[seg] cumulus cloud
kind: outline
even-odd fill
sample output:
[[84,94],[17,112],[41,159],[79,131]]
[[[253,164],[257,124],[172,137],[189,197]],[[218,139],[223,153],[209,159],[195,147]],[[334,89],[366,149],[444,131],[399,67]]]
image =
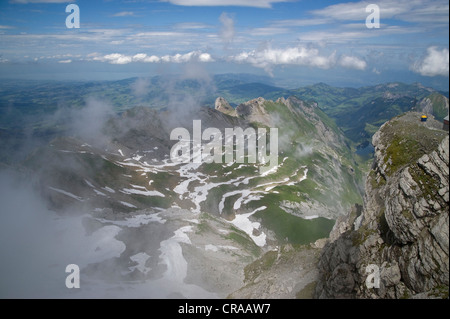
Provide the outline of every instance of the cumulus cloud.
[[343,55],[339,57],[337,56],[336,52],[326,55],[322,54],[317,48],[297,47],[291,47],[283,49],[275,49],[269,48],[262,50],[255,50],[247,52],[242,52],[236,56],[230,57],[232,61],[240,63],[249,63],[254,66],[262,68],[271,74],[272,67],[276,65],[294,65],[314,67],[324,69],[329,69],[336,66],[341,66],[347,68],[359,70],[365,70],[368,64],[361,58],[354,56]]
[[138,62],[155,63],[160,62],[161,59],[157,56],[153,55],[151,56],[147,56],[149,55],[142,53],[140,53],[135,55],[131,58],[133,62]]
[[361,70],[365,70],[367,66],[367,63],[363,60],[357,57],[353,56],[342,55],[339,61],[339,65],[343,67],[352,69]]
[[239,54],[230,58],[230,60],[239,63],[248,63],[253,65],[253,66],[265,69],[270,74],[272,74],[272,67],[278,65],[292,65],[305,66],[323,69],[330,69],[334,67],[339,66],[350,69],[354,69],[364,71],[367,67],[367,62],[357,56],[341,55],[339,56],[335,51],[328,55],[322,53],[316,48],[300,47],[291,47],[280,49],[267,48],[262,50],[255,50],[247,52],[242,52]]
[[127,64],[135,62],[154,63],[164,62],[167,63],[185,63],[193,61],[196,62],[214,62],[214,60],[210,54],[199,51],[193,51],[185,54],[165,55],[160,57],[153,55],[149,56],[145,53],[141,53],[134,55],[126,55],[118,53],[114,53],[105,55],[94,55],[91,60],[105,62],[112,64]]
[[449,49],[447,48],[440,50],[434,46],[428,48],[425,56],[421,59],[417,61],[412,65],[411,69],[415,72],[420,74],[424,76],[431,76],[429,77],[438,76],[444,76],[449,77]]
[[317,49],[313,48],[312,49],[303,47],[290,47],[292,48],[280,49],[274,49],[270,48],[259,51],[254,50],[249,52],[243,52],[231,59],[237,62],[244,62],[253,64],[254,66],[258,66],[264,68],[271,65],[300,65],[316,67],[324,69],[328,69],[335,64],[335,53],[328,56],[321,55]]
[[114,54],[109,54],[102,57],[97,57],[93,59],[96,60],[104,62],[108,62],[112,64],[127,64],[132,62],[132,58],[133,57],[124,55],[117,53],[112,53]]
[[186,6],[241,6],[252,7],[267,8],[271,8],[273,3],[278,3],[292,1],[290,0],[160,0],[163,2],[169,2],[175,5]]
[[210,54],[208,53],[202,53],[198,51],[193,51],[186,54],[166,55],[160,58],[162,62],[177,63],[185,63],[193,61],[204,62],[212,62],[213,60]]

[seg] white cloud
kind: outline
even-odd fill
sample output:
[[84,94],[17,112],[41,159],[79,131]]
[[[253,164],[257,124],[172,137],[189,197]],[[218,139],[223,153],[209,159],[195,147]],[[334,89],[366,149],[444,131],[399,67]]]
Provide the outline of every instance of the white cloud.
[[165,55],[160,57],[155,55],[148,56],[147,54],[143,53],[139,53],[132,56],[116,53],[105,55],[92,54],[88,56],[90,56],[92,60],[97,61],[106,62],[112,64],[127,64],[135,62],[152,63],[157,63],[161,62],[168,63],[185,63],[193,61],[202,62],[214,62],[214,60],[209,53],[203,53],[199,51],[193,51],[185,54]]
[[342,55],[339,61],[339,65],[343,67],[352,69],[361,70],[365,70],[367,66],[367,63],[363,60],[357,57],[353,56]]
[[186,30],[190,30],[207,29],[212,28],[212,26],[207,24],[195,22],[185,22],[183,23],[178,23],[173,26],[174,29]]
[[372,69],[372,72],[378,75],[380,75],[382,72],[375,67]]
[[68,60],[62,60],[58,61],[58,63],[67,64],[72,62],[72,60],[70,59],[66,59]]
[[323,54],[317,48],[297,47],[291,47],[283,49],[276,49],[268,48],[260,51],[255,50],[241,53],[228,59],[238,63],[249,63],[256,67],[263,68],[270,74],[272,73],[272,67],[278,65],[294,65],[311,67],[323,69],[330,69],[334,67],[339,66],[350,69],[354,69],[364,71],[367,67],[367,62],[357,56],[341,55],[340,56],[335,52],[328,54]]
[[292,48],[280,49],[274,49],[270,48],[258,51],[254,50],[249,52],[243,52],[236,56],[232,57],[232,60],[243,63],[249,63],[255,66],[264,68],[266,69],[272,65],[299,65],[316,67],[324,69],[328,69],[335,64],[335,53],[328,56],[320,55],[319,51],[313,48],[311,49],[303,47],[290,47]]
[[344,24],[332,30],[325,30],[306,32],[299,35],[299,39],[306,42],[321,42],[341,44],[346,44],[363,39],[376,38],[380,38],[386,36],[396,36],[406,34],[411,34],[423,32],[423,28],[407,26],[384,26],[379,29],[373,29],[369,32],[365,27],[361,27],[361,25],[348,24]]
[[329,23],[333,20],[326,18],[311,18],[309,19],[298,19],[280,20],[274,21],[273,24],[274,26],[283,27],[302,27],[309,26],[324,25]]
[[[449,6],[448,0],[380,0],[375,2],[380,9],[381,19],[389,19],[393,18],[406,21],[423,22],[433,23],[442,22],[449,22],[448,16]],[[374,3],[373,1],[360,1],[358,2],[350,2],[337,4],[329,6],[323,9],[312,11],[313,15],[330,18],[337,20],[356,20],[365,21],[368,14],[365,10],[368,5]]]
[[115,17],[121,17],[130,16],[134,16],[134,12],[128,11],[123,11],[118,13],[117,13],[112,16]]
[[412,65],[411,69],[416,72],[424,76],[431,76],[429,77],[438,76],[442,76],[449,77],[449,49],[447,48],[440,50],[434,46],[428,48],[425,56],[421,59],[417,61]]
[[282,34],[286,34],[291,32],[291,30],[287,28],[281,27],[263,27],[259,28],[254,28],[246,33],[252,36],[274,36]]
[[104,62],[107,62],[111,64],[127,64],[132,62],[132,58],[133,57],[124,55],[117,53],[112,53],[114,54],[109,54],[102,57],[97,57],[93,59],[96,60]]
[[160,62],[161,59],[157,56],[154,55],[150,56],[146,55],[148,54],[141,53],[133,56],[132,59],[133,62],[138,62],[155,63]]
[[203,53],[198,56],[198,60],[201,62],[214,62],[214,60],[210,54],[208,53]]
[[221,38],[224,43],[229,44],[233,39],[235,35],[234,22],[233,18],[232,18],[225,12],[224,12],[220,15],[219,19],[221,23],[220,36]]
[[293,1],[294,0],[159,0],[165,2],[169,2],[175,5],[186,6],[239,6],[252,7],[267,8],[271,8],[273,3],[277,3]]
[[157,37],[165,37],[163,38],[170,37],[181,37],[179,38],[185,37],[190,35],[187,33],[178,32],[166,31],[153,31],[151,32],[141,32],[131,36],[128,38],[136,38],[149,39]]
[[323,9],[316,10],[312,12],[315,15],[334,19],[339,20],[364,20],[367,16],[365,9],[368,3],[364,2],[352,2],[348,3],[342,3],[329,6]]
[[161,57],[162,62],[175,63],[184,63],[196,60],[198,60],[199,56],[200,56],[200,52],[196,51],[193,51],[185,54],[165,55],[166,56]]

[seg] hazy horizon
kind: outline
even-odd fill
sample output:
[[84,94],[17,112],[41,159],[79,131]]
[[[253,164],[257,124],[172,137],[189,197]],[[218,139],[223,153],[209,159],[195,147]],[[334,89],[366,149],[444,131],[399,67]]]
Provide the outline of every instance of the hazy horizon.
[[[12,0],[0,3],[0,78],[48,80],[116,80],[134,77],[146,77],[162,74],[183,73],[182,69],[191,68],[195,72],[210,74],[231,73],[248,73],[270,76],[277,82],[293,82],[292,87],[321,82],[336,86],[358,87],[390,82],[419,83],[443,90],[449,86],[449,3],[443,0],[403,1],[382,0],[374,2],[379,8],[379,21],[376,20],[366,1],[321,1],[265,0],[256,1],[240,0],[172,0],[127,2],[122,1]],[[71,28],[73,11],[65,9],[71,3],[75,3],[79,11],[79,28]]]

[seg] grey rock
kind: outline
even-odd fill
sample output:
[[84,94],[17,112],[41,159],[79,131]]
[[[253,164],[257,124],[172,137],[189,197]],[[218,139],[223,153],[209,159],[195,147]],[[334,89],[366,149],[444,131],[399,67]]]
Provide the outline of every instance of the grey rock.
[[[393,123],[386,122],[374,136],[372,141],[375,148],[375,157],[372,171],[366,182],[366,193],[364,199],[364,208],[361,215],[349,223],[351,213],[338,219],[330,237],[329,243],[324,247],[318,264],[319,278],[315,293],[316,298],[433,298],[442,289],[448,292],[449,276],[449,138],[447,133],[431,128],[427,137],[433,139],[437,136],[441,136],[441,142],[433,149],[418,158],[391,171],[393,160],[385,155],[392,139],[389,130],[397,130]],[[380,289],[369,289],[366,285],[366,265],[378,265],[380,272]],[[404,123],[414,127],[417,114],[412,114],[395,120],[399,131],[395,134],[409,134],[400,131]]]
[[220,97],[218,97],[215,102],[215,109],[225,114],[232,116],[236,116],[236,112],[234,108],[230,106],[230,105],[224,98]]

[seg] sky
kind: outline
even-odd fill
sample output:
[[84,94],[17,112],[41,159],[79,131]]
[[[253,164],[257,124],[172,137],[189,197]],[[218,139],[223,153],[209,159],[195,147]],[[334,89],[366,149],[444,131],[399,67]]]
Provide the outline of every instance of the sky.
[[[448,91],[449,79],[449,0],[310,1],[306,0],[111,0],[86,1],[44,0],[0,0],[0,78],[79,80],[108,80],[139,76],[151,76],[167,73],[178,73],[189,64],[211,73],[252,73],[269,76],[289,86],[321,82],[339,86],[359,86],[398,81],[407,83],[418,82]],[[75,11],[69,9],[69,4],[75,4],[79,11],[79,28],[70,28],[76,22]]]

